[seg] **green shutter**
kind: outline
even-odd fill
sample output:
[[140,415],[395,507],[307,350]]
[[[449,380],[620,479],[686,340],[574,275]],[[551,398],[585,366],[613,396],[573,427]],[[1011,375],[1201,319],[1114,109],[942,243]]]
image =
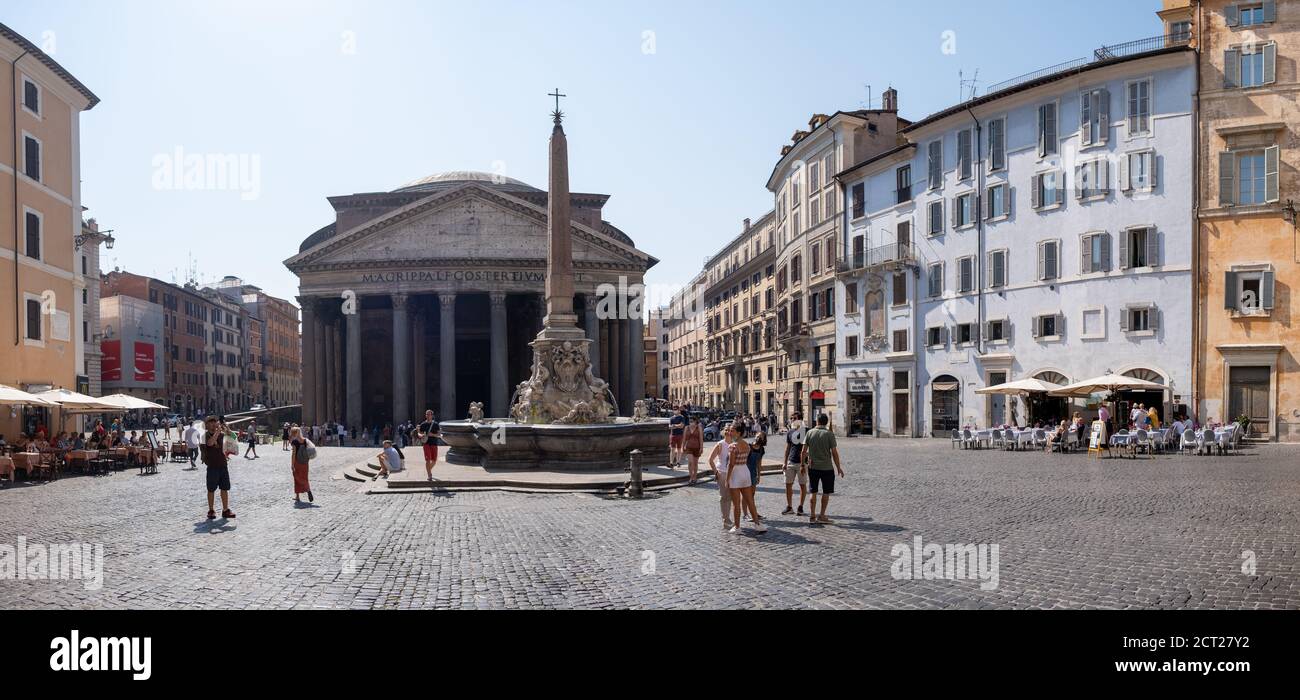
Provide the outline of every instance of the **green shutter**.
[[1264,55],[1263,62],[1263,84],[1272,84],[1276,82],[1276,43],[1270,43],[1263,46],[1263,51]]
[[1276,22],[1276,0],[1264,0],[1262,10],[1263,22],[1268,23]]
[[1271,271],[1265,271],[1262,276],[1261,285],[1261,307],[1266,310],[1272,310],[1274,306],[1275,273]]
[[1227,271],[1225,274],[1225,294],[1224,309],[1234,310],[1238,308],[1237,289],[1237,273],[1232,271]]
[[1235,153],[1228,151],[1220,152],[1219,159],[1219,206],[1233,206],[1235,202],[1235,178],[1236,158]]
[[1240,49],[1227,49],[1224,54],[1224,88],[1234,88],[1238,86],[1240,78]]
[[1265,189],[1267,202],[1272,203],[1279,201],[1279,161],[1280,147],[1275,145],[1265,149],[1265,160],[1266,182]]
[[1226,26],[1231,27],[1237,27],[1240,23],[1238,6],[1235,4],[1229,4],[1224,9],[1224,14]]

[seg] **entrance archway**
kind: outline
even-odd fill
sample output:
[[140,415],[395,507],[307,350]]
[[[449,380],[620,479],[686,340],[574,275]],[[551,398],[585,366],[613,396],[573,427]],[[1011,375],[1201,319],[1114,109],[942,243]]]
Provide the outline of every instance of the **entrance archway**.
[[[1040,424],[1051,427],[1070,417],[1069,402],[1065,397],[1056,397],[1043,393],[1035,393],[1026,398],[1028,426],[1034,426]],[[1033,378],[1046,382],[1061,385],[1068,385],[1071,381],[1062,373],[1050,370],[1046,370],[1035,374]]]
[[[1140,404],[1145,411],[1154,406],[1162,425],[1167,421],[1164,407],[1166,391],[1162,390],[1153,391],[1119,391],[1111,398],[1116,404],[1117,415],[1120,419],[1120,425],[1124,426],[1132,422],[1132,409]],[[1165,377],[1157,371],[1146,368],[1135,368],[1122,372],[1123,376],[1166,385]]]
[[941,436],[959,428],[960,424],[960,383],[954,376],[944,374],[937,377],[932,381],[932,417],[931,421],[932,429],[932,436]]

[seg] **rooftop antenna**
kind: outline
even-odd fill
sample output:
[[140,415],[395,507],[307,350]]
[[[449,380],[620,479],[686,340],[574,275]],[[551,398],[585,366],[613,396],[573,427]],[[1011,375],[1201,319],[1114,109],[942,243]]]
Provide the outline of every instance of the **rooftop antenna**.
[[867,95],[867,99],[865,104],[864,109],[868,110],[872,109],[872,87],[869,83],[863,86],[866,88]]
[[[979,69],[977,69],[971,79],[964,79],[963,73],[959,69],[959,102],[964,102],[975,97],[978,92],[978,87],[981,81],[978,80]],[[969,94],[966,93],[969,87]]]

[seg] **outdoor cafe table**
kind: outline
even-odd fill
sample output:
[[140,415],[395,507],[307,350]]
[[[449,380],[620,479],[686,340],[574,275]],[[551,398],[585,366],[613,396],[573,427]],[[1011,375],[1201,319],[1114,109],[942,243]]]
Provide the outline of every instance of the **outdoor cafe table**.
[[1026,444],[1033,444],[1034,429],[1030,428],[1024,429],[1008,429],[1003,433],[1007,432],[1011,433],[1011,438],[1017,450]]

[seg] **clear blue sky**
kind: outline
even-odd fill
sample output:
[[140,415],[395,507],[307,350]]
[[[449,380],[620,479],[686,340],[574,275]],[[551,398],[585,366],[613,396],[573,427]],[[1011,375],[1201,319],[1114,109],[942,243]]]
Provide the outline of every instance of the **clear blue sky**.
[[[612,194],[605,216],[661,262],[648,276],[653,284],[685,283],[705,258],[772,205],[764,185],[782,146],[812,113],[864,107],[869,83],[876,100],[889,84],[899,90],[902,115],[916,120],[959,100],[958,70],[978,74],[982,86],[1090,53],[1095,46],[1160,34],[1157,0],[1098,0],[1084,13],[1074,4],[1028,0],[981,3],[952,0],[902,3],[858,0],[846,2],[471,2],[252,0],[130,2],[118,0],[6,0],[0,19],[39,45],[53,38],[55,58],[103,99],[82,121],[83,203],[119,240],[103,264],[182,281],[191,255],[203,282],[234,273],[278,296],[293,298],[297,281],[282,265],[307,235],[333,219],[326,196],[392,189],[431,172],[505,169],[505,174],[545,188],[551,89],[565,91],[573,189]],[[251,154],[260,158],[260,196],[247,202],[235,191],[167,191],[154,188],[154,159],[179,147],[186,153]],[[942,53],[943,32],[955,31],[956,54]],[[654,32],[654,53],[645,52],[644,32]]]

